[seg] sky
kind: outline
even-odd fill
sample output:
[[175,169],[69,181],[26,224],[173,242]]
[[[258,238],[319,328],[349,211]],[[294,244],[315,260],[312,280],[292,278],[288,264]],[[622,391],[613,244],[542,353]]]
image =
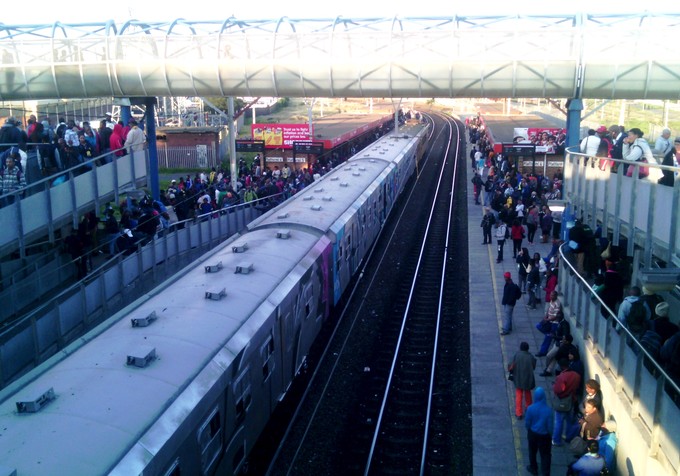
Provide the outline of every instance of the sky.
[[[70,8],[55,8],[55,0],[32,0],[28,9],[15,4],[16,8],[3,8],[1,22],[7,25],[50,24],[59,21],[66,23],[78,23],[101,22],[111,19],[119,23],[132,19],[148,21],[164,21],[182,18],[189,20],[222,20],[234,16],[240,19],[275,19],[285,16],[292,18],[334,18],[339,15],[348,18],[379,17],[450,16],[456,14],[495,15],[521,12],[531,14],[588,12],[593,13],[613,12],[622,13],[640,12],[644,9],[654,12],[680,12],[680,2],[667,0],[652,0],[642,3],[629,1],[614,3],[596,4],[590,0],[575,0],[549,3],[532,0],[516,0],[512,2],[496,0],[488,0],[482,4],[464,4],[457,7],[454,2],[430,2],[430,6],[423,6],[421,2],[410,0],[391,0],[387,2],[374,2],[363,0],[344,0],[340,2],[312,2],[308,0],[283,1],[279,0],[212,1],[204,0],[194,3],[177,0],[115,0],[114,2],[82,5],[75,4]],[[552,5],[553,11],[544,10],[547,5]]]

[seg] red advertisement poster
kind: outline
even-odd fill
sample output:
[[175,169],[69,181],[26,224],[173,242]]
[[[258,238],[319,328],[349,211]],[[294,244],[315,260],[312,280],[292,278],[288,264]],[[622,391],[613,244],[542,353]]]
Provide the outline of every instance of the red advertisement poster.
[[252,140],[264,140],[266,148],[281,148],[288,149],[292,147],[294,141],[310,140],[309,128],[308,124],[255,124],[251,125]]

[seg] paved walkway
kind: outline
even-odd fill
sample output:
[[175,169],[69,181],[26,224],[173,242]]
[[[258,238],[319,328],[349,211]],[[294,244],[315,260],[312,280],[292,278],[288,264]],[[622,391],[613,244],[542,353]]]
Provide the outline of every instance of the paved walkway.
[[[500,305],[504,283],[503,273],[508,270],[512,273],[513,281],[517,282],[517,266],[512,257],[512,240],[506,240],[503,263],[495,264],[496,245],[482,245],[483,238],[480,226],[483,211],[483,207],[474,203],[469,156],[465,156],[465,167],[467,171],[468,199],[470,318],[473,439],[473,466],[475,476],[528,475],[528,447],[524,420],[517,420],[514,413],[514,384],[507,380],[507,366],[522,341],[529,342],[531,354],[537,353],[544,336],[534,326],[542,319],[544,307],[539,306],[537,310],[530,310],[526,307],[527,297],[518,302],[514,310],[512,334],[500,337],[502,309]],[[568,450],[564,447],[553,447],[551,475],[565,474],[567,465],[574,460]],[[545,366],[545,358],[538,358],[536,370],[536,385],[544,388],[548,397],[552,402],[552,385],[554,378],[539,377]],[[523,244],[532,253],[539,252],[543,258],[549,253],[551,245],[535,242],[531,245],[525,240]]]

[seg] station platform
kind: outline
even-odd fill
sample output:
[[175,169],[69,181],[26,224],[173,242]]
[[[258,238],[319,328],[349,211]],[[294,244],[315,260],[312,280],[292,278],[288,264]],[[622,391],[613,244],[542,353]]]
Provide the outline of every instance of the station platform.
[[[516,419],[514,408],[515,388],[513,383],[507,380],[507,368],[522,341],[529,343],[531,354],[537,354],[544,337],[534,326],[544,317],[544,305],[539,305],[535,311],[526,307],[528,295],[523,296],[514,309],[512,334],[501,336],[502,307],[501,302],[504,283],[503,273],[507,271],[511,272],[513,281],[518,282],[517,265],[512,257],[512,240],[506,240],[503,263],[496,264],[497,247],[495,242],[491,245],[482,245],[483,237],[480,225],[484,207],[474,204],[473,189],[470,182],[472,175],[467,154],[464,161],[467,172],[468,220],[470,326],[473,465],[475,476],[529,475],[525,467],[529,464],[527,434],[524,421]],[[552,474],[565,474],[567,466],[574,460],[566,444],[560,447],[552,447]],[[536,372],[536,385],[544,388],[550,404],[554,403],[552,388],[554,377],[539,377],[545,366],[545,358],[537,358]],[[528,248],[532,256],[536,251],[543,257],[549,255],[552,244],[535,241],[531,246],[525,238],[522,246]],[[544,301],[545,291],[539,294]]]

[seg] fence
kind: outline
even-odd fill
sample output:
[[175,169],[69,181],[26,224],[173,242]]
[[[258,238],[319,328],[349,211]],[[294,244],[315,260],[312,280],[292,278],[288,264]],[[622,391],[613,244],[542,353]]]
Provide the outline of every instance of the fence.
[[[601,382],[607,413],[616,420],[619,436],[618,463],[621,474],[680,474],[680,390],[677,384],[618,319],[613,310],[604,306],[608,318],[601,317],[603,302],[570,262],[572,255],[564,245],[559,251],[562,257],[559,278],[559,287],[565,307],[565,315],[569,316],[576,341],[590,352],[585,353],[590,376]],[[565,158],[564,195],[574,214],[594,229],[601,225],[602,237],[608,237],[613,244],[621,246],[633,263],[632,284],[638,284],[639,274],[653,270],[663,262],[667,272],[680,265],[680,244],[677,223],[680,212],[680,181],[676,179],[673,186],[659,185],[657,181],[665,170],[677,175],[679,168],[614,159],[616,172],[612,172],[609,166],[600,167],[600,159],[575,152],[576,148],[570,148]],[[677,309],[679,300],[677,288],[665,296],[673,309]],[[649,167],[649,176],[640,177],[641,166]],[[626,169],[631,166],[631,176],[626,176]]]
[[157,143],[157,152],[159,167],[163,168],[204,169],[208,169],[212,167],[218,167],[220,164],[220,156],[218,152],[218,146],[214,141],[209,145],[201,144],[194,146],[168,146],[165,144]]
[[[154,240],[131,256],[120,254],[84,279],[62,291],[47,303],[39,307],[19,320],[4,328],[0,334],[0,388],[32,369],[102,322],[107,318],[191,263],[209,250],[224,242],[243,228],[258,215],[257,202],[252,202],[227,209],[206,221],[200,220],[174,224],[171,232]],[[16,286],[2,292],[2,300],[6,305],[15,302],[24,294],[31,294],[30,283],[25,286]],[[50,279],[60,279],[56,274]],[[62,267],[55,273],[64,272]]]

